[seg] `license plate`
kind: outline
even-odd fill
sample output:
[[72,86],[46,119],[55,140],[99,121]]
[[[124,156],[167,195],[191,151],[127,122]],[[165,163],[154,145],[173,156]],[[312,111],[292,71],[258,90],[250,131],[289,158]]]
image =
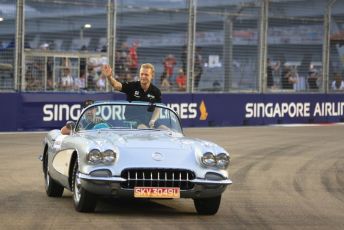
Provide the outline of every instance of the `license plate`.
[[180,198],[180,188],[176,187],[135,187],[134,190],[134,197],[137,198]]

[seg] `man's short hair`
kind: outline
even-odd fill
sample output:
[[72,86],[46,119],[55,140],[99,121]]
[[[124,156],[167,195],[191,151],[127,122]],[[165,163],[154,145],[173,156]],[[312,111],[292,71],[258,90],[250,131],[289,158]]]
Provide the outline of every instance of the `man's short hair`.
[[155,70],[154,65],[153,65],[150,63],[145,63],[143,64],[142,64],[140,69],[144,69],[143,68],[147,69],[151,69],[153,77],[155,73]]
[[88,99],[84,101],[83,104],[83,108],[85,108],[90,105],[94,103],[94,100]]

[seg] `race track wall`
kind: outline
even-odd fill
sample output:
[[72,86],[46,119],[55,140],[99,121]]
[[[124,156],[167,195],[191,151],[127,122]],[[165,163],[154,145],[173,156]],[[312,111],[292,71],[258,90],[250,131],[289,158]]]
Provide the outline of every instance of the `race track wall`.
[[[178,113],[182,120],[184,127],[230,126],[253,125],[281,124],[302,123],[317,123],[344,122],[344,94],[163,94],[163,102]],[[86,99],[101,100],[124,100],[125,96],[120,93],[37,93],[0,93],[0,100],[2,107],[0,115],[0,131],[14,131],[47,130],[58,128],[64,125],[67,120],[76,120],[81,108],[81,102]]]

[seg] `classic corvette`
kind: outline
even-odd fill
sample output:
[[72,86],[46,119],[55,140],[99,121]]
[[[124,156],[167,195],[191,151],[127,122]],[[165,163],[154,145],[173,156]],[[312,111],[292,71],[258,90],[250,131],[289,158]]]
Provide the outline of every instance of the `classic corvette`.
[[165,105],[160,103],[154,104],[143,102],[111,101],[112,102],[97,102],[83,109],[77,122],[66,122],[72,131],[69,135],[64,135],[57,129],[49,132],[44,140],[44,149],[41,157],[45,182],[45,189],[48,196],[53,197],[61,197],[65,188],[72,191],[74,203],[76,210],[82,212],[91,212],[95,211],[98,196],[103,196],[157,199],[166,199],[192,198],[198,214],[211,215],[217,213],[221,200],[221,195],[231,183],[227,171],[230,161],[229,153],[221,147],[211,142],[184,136],[178,115]]

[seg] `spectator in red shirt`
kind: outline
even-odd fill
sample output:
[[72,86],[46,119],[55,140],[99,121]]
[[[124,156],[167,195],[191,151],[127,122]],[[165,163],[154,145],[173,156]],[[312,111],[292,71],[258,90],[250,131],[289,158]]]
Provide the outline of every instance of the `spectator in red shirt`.
[[166,56],[163,62],[164,66],[164,71],[166,74],[166,76],[170,83],[171,76],[172,78],[173,76],[173,71],[176,64],[176,60],[174,56],[171,54],[170,54]]
[[184,73],[182,68],[180,68],[178,72],[178,76],[176,78],[176,82],[178,86],[178,91],[185,91],[186,89],[186,77]]

